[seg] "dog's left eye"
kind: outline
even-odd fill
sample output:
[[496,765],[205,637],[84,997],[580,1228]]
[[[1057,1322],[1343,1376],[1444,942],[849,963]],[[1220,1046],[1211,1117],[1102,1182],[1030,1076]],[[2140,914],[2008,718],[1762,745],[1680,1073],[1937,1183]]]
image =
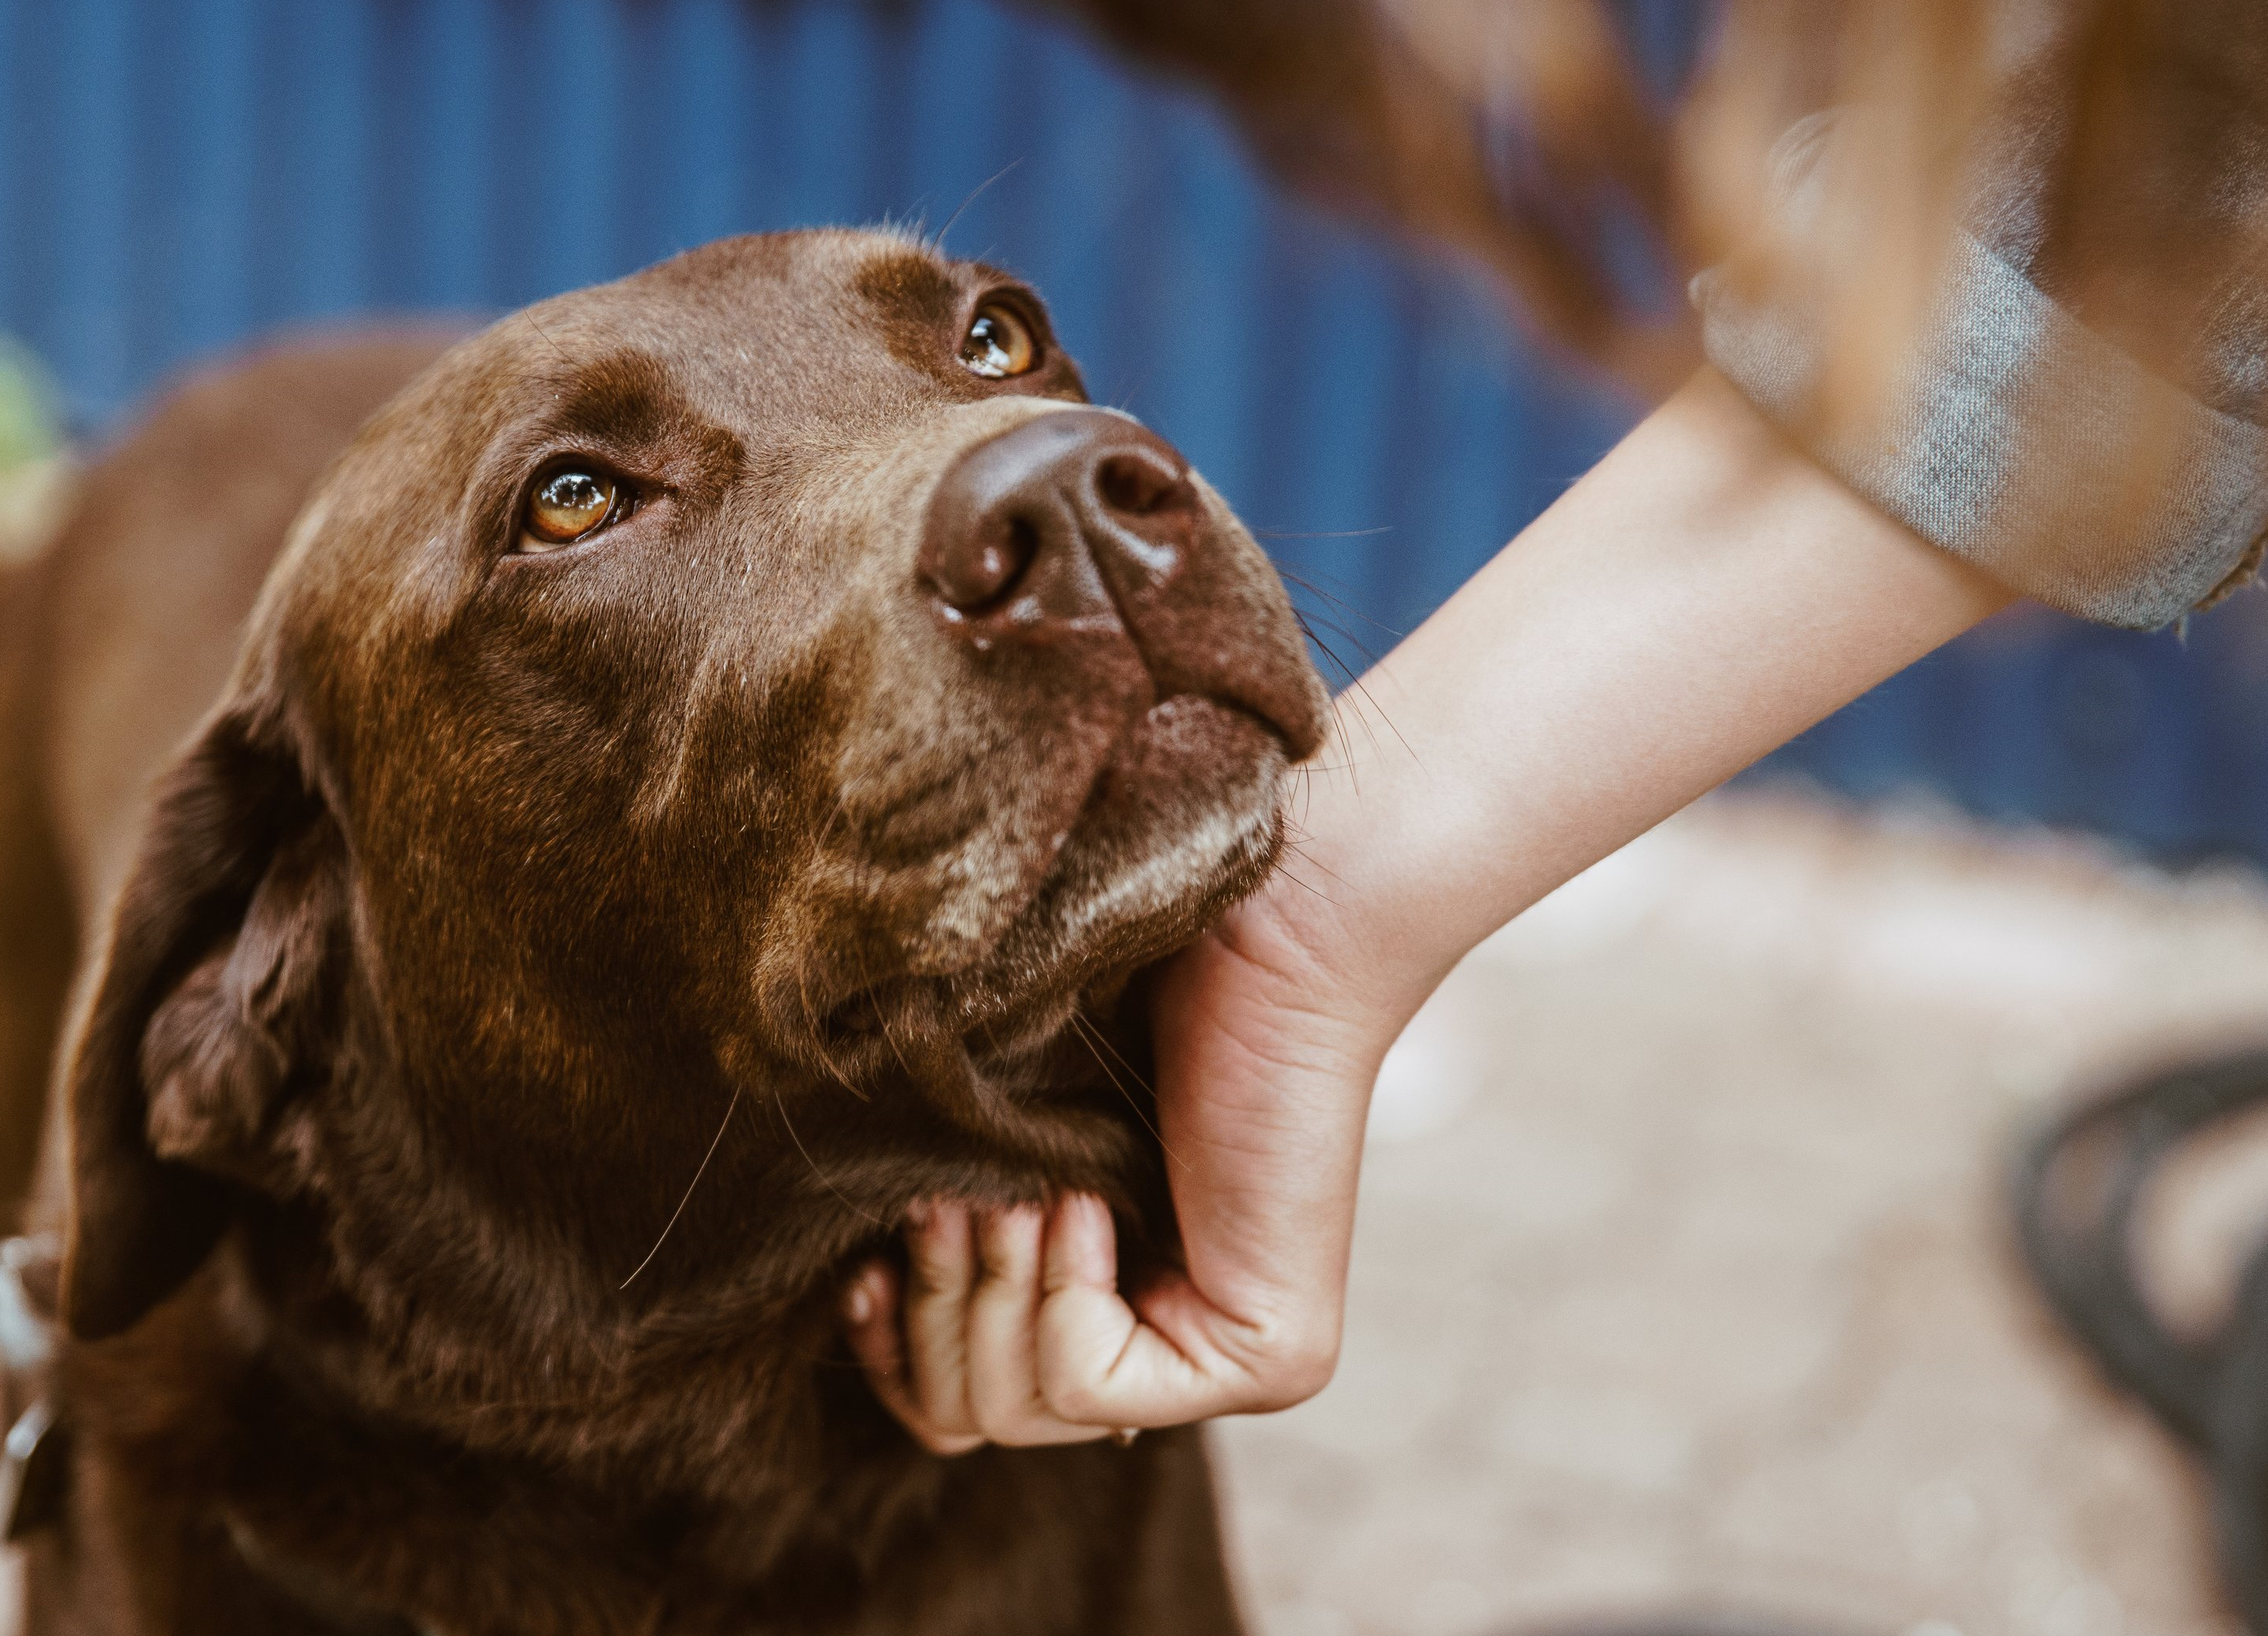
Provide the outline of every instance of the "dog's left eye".
[[960,350],[960,360],[970,372],[987,379],[1004,379],[1027,373],[1038,360],[1039,347],[1029,324],[1004,302],[992,301],[980,306],[965,335]]
[[556,469],[541,478],[526,503],[519,549],[526,552],[541,552],[579,542],[592,535],[621,514],[623,499],[621,484],[600,472],[577,465]]

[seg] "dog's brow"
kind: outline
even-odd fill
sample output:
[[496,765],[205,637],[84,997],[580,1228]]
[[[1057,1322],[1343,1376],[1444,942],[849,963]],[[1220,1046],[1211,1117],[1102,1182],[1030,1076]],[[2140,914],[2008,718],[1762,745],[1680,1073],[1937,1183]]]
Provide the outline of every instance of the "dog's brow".
[[559,432],[637,441],[652,439],[689,416],[689,407],[661,364],[644,352],[625,348],[575,367],[563,383],[556,406],[547,418]]
[[866,262],[855,279],[858,293],[890,313],[938,327],[948,326],[958,314],[962,298],[961,286],[950,271],[928,254],[909,247],[884,251]]

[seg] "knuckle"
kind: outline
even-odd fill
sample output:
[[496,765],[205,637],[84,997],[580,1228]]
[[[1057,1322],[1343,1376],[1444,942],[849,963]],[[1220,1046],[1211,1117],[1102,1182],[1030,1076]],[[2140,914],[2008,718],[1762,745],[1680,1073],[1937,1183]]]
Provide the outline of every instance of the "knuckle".
[[1020,1447],[1055,1446],[1087,1440],[1085,1428],[1069,1425],[1035,1407],[1020,1419],[1012,1433],[1013,1444]]
[[1276,1400],[1270,1407],[1287,1408],[1313,1397],[1327,1387],[1335,1375],[1338,1355],[1337,1346],[1334,1344],[1304,1349],[1285,1360],[1268,1384],[1270,1396]]
[[988,1401],[979,1401],[976,1405],[972,1419],[974,1429],[990,1441],[999,1442],[1006,1441],[1009,1433],[1012,1431],[1014,1418],[1012,1414],[1002,1412],[1000,1404]]
[[1045,1393],[1046,1408],[1054,1418],[1067,1422],[1084,1424],[1095,1423],[1108,1418],[1094,1382],[1082,1378],[1075,1381],[1050,1383]]
[[1318,1395],[1334,1378],[1341,1348],[1336,1324],[1326,1330],[1304,1330],[1277,1338],[1261,1349],[1250,1366],[1250,1388],[1248,1406],[1250,1411],[1266,1412],[1292,1407]]
[[917,1370],[902,1383],[911,1412],[927,1427],[945,1435],[955,1435],[966,1431],[967,1415],[954,1389],[955,1383],[950,1377],[941,1378],[935,1370],[926,1373]]
[[1023,1390],[995,1389],[982,1406],[978,1425],[990,1441],[1007,1446],[1027,1446],[1043,1440],[1049,1416],[1035,1388],[1027,1384]]
[[905,1308],[931,1306],[951,1296],[959,1281],[946,1267],[918,1254],[909,1256],[902,1304]]
[[1009,1296],[1020,1297],[1036,1283],[1038,1263],[1036,1255],[1026,1256],[1010,1249],[998,1254],[988,1254],[980,1258],[974,1280],[978,1295]]
[[1033,1396],[998,1393],[979,1415],[979,1426],[992,1441],[1022,1446],[1034,1441],[1035,1429],[1047,1419],[1044,1405]]

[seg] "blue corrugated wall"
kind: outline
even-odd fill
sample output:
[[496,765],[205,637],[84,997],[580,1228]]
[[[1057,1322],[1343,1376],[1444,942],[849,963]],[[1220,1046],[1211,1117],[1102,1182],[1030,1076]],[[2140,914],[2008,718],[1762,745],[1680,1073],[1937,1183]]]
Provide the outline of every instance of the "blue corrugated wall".
[[[886,8],[832,0],[0,0],[0,322],[49,361],[83,428],[107,428],[172,368],[281,326],[417,309],[490,310],[616,274],[721,233],[825,222],[953,218],[950,247],[1013,265],[1039,283],[1098,396],[1136,409],[1190,452],[1297,574],[1336,601],[1335,645],[1353,662],[1415,622],[1589,463],[1625,424],[1626,411],[1522,345],[1485,291],[1452,269],[1381,245],[1270,195],[1217,117],[1188,94],[1125,72],[1063,27],[983,0],[912,0]],[[2167,856],[2268,850],[2268,630],[2243,601],[2176,638],[2092,631],[2038,614],[2003,620],[1852,707],[1773,763],[1863,795],[1926,785],[1989,815],[2093,826]],[[1630,8],[1665,50],[1690,28],[1676,0]]]

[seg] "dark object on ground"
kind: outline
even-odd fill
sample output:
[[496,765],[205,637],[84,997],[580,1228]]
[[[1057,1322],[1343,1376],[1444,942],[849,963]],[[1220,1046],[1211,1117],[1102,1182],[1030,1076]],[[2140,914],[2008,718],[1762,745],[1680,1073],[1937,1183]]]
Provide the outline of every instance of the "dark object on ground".
[[1089,409],[1030,291],[894,236],[818,232],[722,242],[620,283],[545,303],[448,350],[433,336],[282,352],[193,384],[89,474],[83,507],[44,559],[0,586],[0,1094],[23,1173],[74,945],[86,952],[59,1074],[70,1143],[44,1166],[30,1221],[66,1229],[61,1279],[28,1278],[66,1328],[50,1390],[71,1452],[63,1518],[33,1538],[30,1631],[137,1631],[1174,1632],[1234,1631],[1199,1433],[938,1460],[878,1407],[838,1339],[839,1283],[920,1198],[1029,1200],[1072,1186],[1113,1199],[1132,1274],[1173,1249],[1160,1150],[1080,1027],[1143,1057],[1130,977],[1265,877],[1281,843],[1278,784],[1321,736],[1324,700],[1280,586],[1246,532],[1172,450],[1125,417]]
[[2231,1315],[2219,1333],[2192,1340],[2176,1335],[2152,1307],[2137,1260],[2137,1213],[2152,1179],[2181,1146],[2268,1102],[2268,1050],[2202,1062],[2159,1075],[2056,1118],[2027,1146],[2014,1172],[2012,1203],[2024,1256],[2049,1305],[2110,1382],[2137,1398],[2199,1456],[2211,1486],[2220,1567],[2231,1603],[2253,1632],[2268,1632],[2268,1243],[2255,1251],[2238,1284]]

